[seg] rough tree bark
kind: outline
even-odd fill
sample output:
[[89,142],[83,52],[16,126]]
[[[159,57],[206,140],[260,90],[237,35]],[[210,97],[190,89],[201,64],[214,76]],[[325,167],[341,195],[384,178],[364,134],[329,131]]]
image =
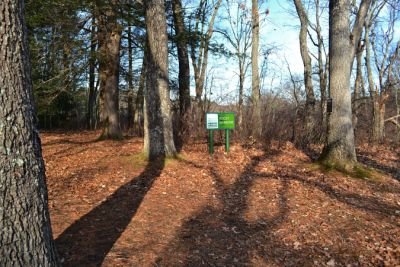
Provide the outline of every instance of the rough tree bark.
[[304,113],[302,118],[304,127],[304,132],[301,137],[300,135],[300,139],[295,142],[301,145],[307,145],[313,141],[312,135],[314,134],[314,120],[313,115],[315,111],[315,102],[316,102],[313,88],[312,79],[312,65],[311,58],[309,54],[307,41],[308,29],[308,17],[306,12],[302,4],[301,0],[294,0],[294,2],[296,9],[301,25],[299,36],[300,50],[304,68],[304,80],[306,95],[306,100]]
[[252,136],[256,138],[260,138],[262,134],[261,108],[260,97],[260,82],[258,61],[259,53],[259,15],[258,0],[252,0],[252,49],[251,53],[252,71],[252,102],[253,106],[252,115],[252,125],[253,123],[252,132]]
[[49,214],[44,164],[41,153],[41,145],[36,123],[33,99],[31,73],[28,51],[28,45],[24,17],[24,5],[22,0],[2,0],[0,4],[0,130],[0,258],[0,266],[55,266],[59,265],[53,240]]
[[357,161],[355,149],[354,132],[352,121],[351,93],[350,88],[350,75],[356,47],[360,39],[364,22],[371,0],[363,0],[360,5],[356,19],[352,31],[350,31],[350,14],[351,0],[331,0],[329,3],[329,68],[329,86],[331,95],[333,102],[333,110],[329,117],[328,134],[326,142],[320,158],[323,161],[328,161],[341,162],[351,166]]
[[147,57],[146,80],[144,109],[145,117],[145,124],[144,151],[150,160],[160,157],[174,157],[176,154],[176,149],[174,144],[172,123],[171,119],[170,102],[170,97],[168,85],[168,55],[167,34],[165,10],[165,4],[164,0],[149,0],[145,2],[146,16],[147,44]]
[[185,28],[184,19],[181,0],[173,0],[172,3],[175,29],[176,37],[176,43],[178,52],[179,70],[179,93],[180,115],[180,125],[179,136],[180,142],[183,142],[183,136],[187,134],[188,130],[188,124],[189,112],[191,103],[190,92],[190,66],[189,62],[188,51],[187,32]]
[[119,79],[120,57],[120,48],[122,27],[118,24],[116,12],[112,6],[99,6],[98,9],[98,32],[99,50],[100,54],[99,63],[100,93],[100,123],[102,130],[101,139],[122,139],[122,134],[119,121]]

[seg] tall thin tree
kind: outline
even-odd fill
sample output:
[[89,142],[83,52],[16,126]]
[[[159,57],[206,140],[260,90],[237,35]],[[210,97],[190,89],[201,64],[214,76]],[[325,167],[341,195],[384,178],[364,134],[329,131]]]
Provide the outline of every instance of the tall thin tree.
[[239,128],[242,128],[243,124],[244,106],[244,90],[246,74],[249,66],[250,66],[249,57],[249,51],[251,47],[252,33],[252,22],[247,19],[249,11],[243,3],[237,2],[233,7],[232,2],[227,0],[225,5],[227,17],[226,18],[226,28],[223,22],[221,29],[216,29],[215,32],[222,34],[229,43],[232,48],[231,54],[234,56],[238,64],[238,92],[238,102],[237,123]]
[[95,81],[96,78],[95,71],[97,63],[96,57],[97,41],[96,33],[95,18],[92,18],[91,35],[90,51],[89,58],[89,90],[88,95],[87,118],[87,125],[88,129],[93,130],[95,126],[95,122],[96,118],[95,114],[96,94],[97,94],[96,90]]
[[306,100],[305,107],[302,118],[303,122],[304,128],[302,135],[296,142],[301,145],[307,145],[314,140],[312,140],[312,136],[314,131],[314,121],[313,114],[315,110],[315,103],[316,103],[312,81],[312,64],[307,42],[308,28],[309,21],[308,20],[308,16],[304,8],[301,0],[294,0],[295,7],[300,21],[300,32],[299,36],[300,50],[304,68],[304,80],[306,96]]
[[[383,1],[378,3],[374,2],[370,11],[367,16],[365,24],[365,47],[366,53],[365,57],[367,73],[369,93],[372,104],[372,142],[383,142],[385,137],[385,123],[386,103],[394,86],[392,79],[393,64],[398,56],[400,47],[400,41],[397,42],[396,47],[392,48],[395,41],[395,26],[398,16],[396,8],[391,4],[387,5],[387,20],[383,25],[379,23],[378,15],[387,2]],[[372,58],[376,69],[378,81],[374,82]]]
[[208,62],[209,45],[211,40],[212,35],[214,32],[214,25],[217,14],[223,0],[217,0],[213,8],[212,14],[207,29],[204,33],[203,30],[206,26],[207,23],[206,18],[206,11],[208,4],[208,0],[200,0],[199,6],[196,13],[195,18],[195,23],[194,28],[190,30],[193,33],[192,40],[190,43],[191,49],[191,57],[194,74],[195,81],[196,95],[196,100],[200,108],[201,104],[201,99],[203,92]]
[[143,136],[143,124],[142,120],[144,116],[143,112],[144,102],[144,93],[146,74],[146,63],[147,53],[145,48],[144,50],[142,64],[141,68],[141,72],[139,80],[139,86],[137,92],[134,109],[134,128],[135,133],[139,136]]
[[172,2],[174,22],[176,37],[176,41],[178,53],[179,69],[178,81],[179,83],[179,94],[180,116],[180,128],[179,132],[180,138],[179,138],[181,143],[183,140],[183,135],[187,134],[188,128],[188,123],[189,111],[191,103],[190,92],[190,66],[188,52],[188,45],[187,32],[185,26],[184,19],[184,15],[181,0],[173,0]]
[[260,138],[262,133],[261,108],[260,97],[260,81],[258,61],[259,53],[259,30],[260,26],[259,17],[259,13],[258,0],[252,0],[252,49],[251,53],[252,71],[252,105],[253,103],[252,112],[252,121],[253,125],[252,130],[252,136],[257,137],[255,138]]

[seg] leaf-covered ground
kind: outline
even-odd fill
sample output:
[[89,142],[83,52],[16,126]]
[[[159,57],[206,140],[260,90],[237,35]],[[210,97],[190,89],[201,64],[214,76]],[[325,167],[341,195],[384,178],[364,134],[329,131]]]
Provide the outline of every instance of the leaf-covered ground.
[[43,149],[46,166],[50,210],[54,235],[64,266],[287,266],[400,266],[400,203],[399,160],[400,150],[378,147],[363,146],[358,149],[360,161],[379,170],[373,179],[354,178],[335,171],[324,170],[312,162],[308,156],[295,148],[289,143],[272,145],[265,149],[239,144],[232,145],[230,154],[225,154],[222,146],[217,148],[214,158],[208,156],[206,143],[196,143],[185,147],[178,159],[148,163],[141,153],[143,142],[138,137],[119,141],[95,141],[99,133],[86,132],[82,133],[46,133],[42,135]]

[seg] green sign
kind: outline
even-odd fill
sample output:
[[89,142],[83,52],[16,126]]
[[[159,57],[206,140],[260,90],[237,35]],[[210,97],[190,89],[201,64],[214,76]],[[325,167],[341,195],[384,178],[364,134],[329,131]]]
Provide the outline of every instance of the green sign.
[[235,128],[235,114],[232,112],[225,112],[213,113],[209,112],[211,113],[206,113],[206,129],[209,130],[209,151],[212,156],[214,152],[214,138],[213,131],[216,130],[225,130],[225,148],[226,152],[229,152],[229,146],[230,148],[229,139],[229,132],[230,130]]
[[232,112],[220,112],[218,113],[206,113],[206,129],[209,130],[225,130],[234,129],[235,127],[235,114]]

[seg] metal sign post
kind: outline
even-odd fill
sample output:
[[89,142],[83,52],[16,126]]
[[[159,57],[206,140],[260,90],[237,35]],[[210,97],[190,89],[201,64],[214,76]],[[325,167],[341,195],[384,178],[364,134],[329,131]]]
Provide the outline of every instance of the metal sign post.
[[215,130],[210,130],[209,133],[209,151],[210,155],[213,155],[214,151],[214,140],[213,131]]
[[230,147],[229,134],[229,129],[226,129],[225,132],[225,140],[226,138],[225,143],[225,150],[228,154],[229,152]]
[[230,147],[229,132],[230,130],[235,128],[235,113],[231,112],[222,112],[218,113],[214,112],[208,112],[210,113],[206,113],[206,129],[209,130],[209,151],[210,155],[213,155],[214,151],[214,138],[213,134],[214,130],[225,130],[225,150],[228,154],[229,153]]

